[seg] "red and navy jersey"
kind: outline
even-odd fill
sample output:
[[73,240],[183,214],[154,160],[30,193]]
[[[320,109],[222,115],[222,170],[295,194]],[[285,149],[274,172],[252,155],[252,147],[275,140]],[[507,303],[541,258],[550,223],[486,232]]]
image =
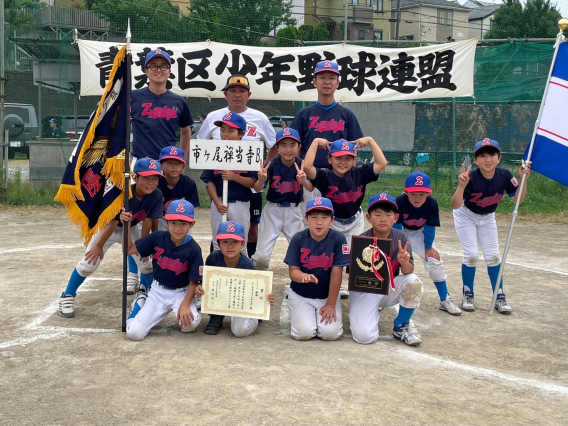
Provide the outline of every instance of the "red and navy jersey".
[[147,236],[140,239],[135,242],[136,247],[141,257],[146,257],[152,255],[153,273],[154,279],[167,288],[172,289],[187,287],[190,281],[202,281],[200,269],[203,265],[202,252],[200,246],[188,235],[185,242],[177,246],[173,243],[170,233],[166,231],[157,231],[152,233]]
[[437,201],[431,196],[427,197],[423,205],[417,208],[410,203],[407,194],[403,193],[396,198],[396,202],[398,206],[398,211],[399,217],[397,223],[402,225],[405,229],[412,230],[417,230],[423,228],[425,225],[435,227],[440,227],[439,210]]
[[[289,167],[283,164],[280,157],[277,157],[272,160],[267,172],[267,183],[268,189],[266,199],[271,202],[276,203],[288,202],[293,203],[301,203],[303,195],[303,186],[296,180],[297,172],[294,164]],[[297,157],[294,162],[300,167],[302,160]]]
[[[308,107],[302,109],[294,118],[290,127],[298,131],[302,142],[300,153],[300,157],[304,159],[307,151],[315,138],[323,138],[329,141],[334,141],[340,139],[345,139],[349,141],[355,140],[364,136],[354,112],[338,104],[328,109],[324,109],[316,103]],[[317,152],[314,166],[318,168],[328,168],[329,164],[327,158],[329,151],[320,148]]]
[[[252,193],[250,189],[234,181],[228,181],[228,198],[229,202],[241,201],[244,202],[250,201]],[[206,183],[213,182],[215,185],[218,197],[221,199],[223,191],[223,187],[222,170],[204,170],[201,175],[201,180]],[[256,179],[259,173],[255,171],[234,171],[232,172],[243,177],[251,177]]]
[[361,206],[364,197],[367,184],[377,180],[379,175],[374,173],[373,166],[373,162],[362,166],[352,168],[344,177],[340,177],[335,174],[333,170],[325,169],[316,169],[317,174],[315,178],[312,182],[316,188],[320,191],[323,197],[329,198],[332,202],[335,216],[341,219],[346,219],[350,218],[356,214]]
[[[408,241],[408,239],[404,231],[395,229],[391,229],[391,231],[388,238],[392,240],[391,247],[391,252],[389,256],[393,263],[393,276],[398,276],[400,273],[400,264],[397,259],[399,251],[398,246],[398,240],[403,248]],[[410,263],[414,266],[414,261],[412,253],[412,248],[410,242],[407,248],[407,252],[410,253]],[[374,237],[373,232],[373,228],[370,229],[361,234],[361,236]]]
[[345,235],[330,228],[328,234],[320,243],[311,237],[309,228],[295,234],[290,242],[284,262],[290,267],[299,267],[302,272],[308,274],[312,274],[318,278],[318,284],[312,282],[306,283],[291,282],[291,288],[298,294],[305,298],[318,299],[327,299],[329,294],[330,280],[333,267],[344,267],[349,265],[350,257]]
[[138,158],[159,158],[161,149],[168,146],[175,146],[178,139],[176,133],[178,129],[190,126],[194,123],[190,111],[184,98],[169,91],[157,96],[147,87],[132,92],[131,116],[133,136],[132,155]]
[[[209,254],[204,265],[208,266],[223,267],[227,267],[222,253],[220,250],[216,250]],[[256,269],[253,262],[247,257],[241,254],[239,260],[235,268],[240,269],[247,269],[254,270]]]
[[[136,197],[136,184],[131,186],[133,197],[129,199],[128,206],[129,210],[132,214],[131,226],[134,226],[148,218],[153,219],[161,219],[163,215],[162,209],[163,211],[162,193],[158,188],[151,193],[143,197],[141,200]],[[120,212],[114,219],[119,221],[118,226],[122,226],[120,219]]]
[[479,168],[472,170],[469,175],[470,179],[464,191],[464,204],[468,209],[477,214],[487,214],[495,212],[499,203],[507,193],[512,198],[515,194],[517,189],[518,183],[516,179],[508,169],[497,167],[493,178],[488,179],[483,176]]
[[160,177],[158,187],[161,191],[163,196],[163,214],[165,214],[169,205],[172,200],[177,200],[181,199],[189,201],[194,207],[200,207],[198,193],[195,181],[191,178],[185,175],[181,175],[179,181],[174,187],[170,189],[167,184],[165,177]]

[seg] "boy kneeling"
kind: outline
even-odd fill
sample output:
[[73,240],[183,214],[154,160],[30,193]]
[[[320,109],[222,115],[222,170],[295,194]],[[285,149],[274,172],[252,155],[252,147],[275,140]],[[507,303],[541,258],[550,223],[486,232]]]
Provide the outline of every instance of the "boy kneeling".
[[334,218],[334,210],[330,200],[322,197],[317,197],[308,201],[305,213],[308,229],[299,232],[292,238],[284,261],[289,267],[289,273],[291,284],[288,296],[292,337],[299,340],[308,340],[316,336],[324,340],[335,340],[341,337],[343,333],[342,314],[340,300],[338,296],[342,278],[343,267],[349,266],[349,249],[344,235],[330,228]]
[[378,324],[380,316],[379,308],[400,304],[398,316],[394,319],[393,337],[411,346],[419,346],[422,342],[420,337],[415,335],[409,324],[413,311],[419,307],[422,290],[422,282],[414,273],[414,263],[410,244],[404,232],[400,230],[392,229],[398,219],[396,199],[385,193],[380,193],[370,198],[367,215],[367,220],[373,227],[361,235],[379,238],[388,238],[392,240],[390,257],[393,262],[392,269],[394,277],[394,288],[390,288],[389,295],[381,295],[351,291],[351,298],[349,315],[351,332],[354,340],[359,343],[368,344],[375,342],[379,336],[379,329]]

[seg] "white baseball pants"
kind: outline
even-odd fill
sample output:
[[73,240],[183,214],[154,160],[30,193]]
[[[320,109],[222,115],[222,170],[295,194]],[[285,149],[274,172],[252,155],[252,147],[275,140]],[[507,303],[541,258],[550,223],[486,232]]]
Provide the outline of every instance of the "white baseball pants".
[[[245,243],[248,239],[248,234],[250,227],[250,202],[237,201],[234,203],[228,203],[229,209],[227,215],[227,220],[237,222],[243,225],[245,237]],[[222,222],[222,214],[219,213],[214,203],[211,203],[211,214],[210,220],[211,226],[213,247],[215,251],[219,249],[216,238],[217,231],[219,226]],[[246,256],[247,252],[246,243],[241,253]]]
[[[98,268],[102,260],[100,257],[95,264],[90,263],[84,258],[77,264],[76,268],[77,272],[83,277],[87,277],[93,274]],[[104,253],[106,253],[111,246],[116,243],[121,244],[123,236],[122,231],[122,227],[117,227],[113,233],[108,239],[102,247]],[[145,261],[142,261],[139,255],[132,255],[141,273],[147,274],[153,272],[152,262],[152,258],[148,257]],[[137,226],[135,226],[130,228],[130,237],[134,242],[141,238],[141,229]],[[86,251],[88,252],[99,240],[103,231],[100,231],[94,235],[89,244]]]
[[252,335],[256,331],[259,322],[258,319],[248,318],[235,317],[231,317],[231,331],[235,337],[246,337]]
[[481,245],[486,263],[489,267],[500,265],[501,259],[499,250],[498,235],[497,227],[494,213],[482,215],[476,214],[471,211],[463,205],[458,209],[453,210],[453,214],[456,232],[463,249],[463,256],[462,263],[470,267],[476,267],[479,254],[477,239]]
[[350,306],[349,315],[351,332],[354,340],[359,343],[364,344],[369,344],[375,342],[379,336],[379,329],[378,324],[380,317],[379,307],[387,307],[399,304],[403,307],[411,309],[416,309],[420,306],[420,302],[422,290],[422,283],[418,277],[413,274],[401,275],[394,277],[395,289],[390,288],[389,295],[379,295],[375,294],[350,291]]
[[288,297],[291,329],[291,334],[294,339],[301,340],[309,340],[316,336],[324,340],[337,340],[343,335],[342,310],[339,296],[337,299],[336,306],[336,321],[329,324],[321,323],[320,309],[326,305],[327,299],[311,299],[300,296],[291,289],[289,289]]
[[[135,317],[127,320],[127,325],[126,329],[127,337],[132,340],[143,340],[152,328],[165,318],[172,310],[177,317],[178,310],[181,303],[187,295],[187,287],[174,290],[166,289],[154,280],[144,305]],[[199,325],[201,321],[201,316],[195,305],[195,299],[190,302],[190,309],[194,318],[189,326],[184,327],[184,332],[194,331]]]
[[[410,230],[403,228],[404,231],[410,243],[413,253],[417,255],[422,259],[425,270],[428,272],[429,276],[435,283],[446,281],[447,277],[443,268],[443,261],[439,259],[439,261],[434,258],[425,259],[424,231],[423,228],[416,230]],[[432,248],[436,249],[435,244],[432,244]]]
[[352,235],[361,235],[364,231],[364,222],[363,213],[360,209],[356,215],[356,219],[352,222],[348,224],[344,225],[337,221],[332,222],[331,228],[345,235],[349,249],[351,249],[352,239]]
[[300,206],[280,207],[275,203],[267,202],[262,212],[257,247],[256,251],[252,258],[256,268],[259,270],[267,270],[270,262],[271,256],[280,233],[283,233],[289,243],[292,237],[298,232],[304,229],[302,218],[300,210]]

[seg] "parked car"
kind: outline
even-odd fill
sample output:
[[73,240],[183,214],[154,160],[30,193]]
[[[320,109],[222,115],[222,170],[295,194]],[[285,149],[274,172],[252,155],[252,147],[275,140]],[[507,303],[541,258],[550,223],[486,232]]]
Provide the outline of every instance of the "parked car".
[[277,132],[282,128],[280,123],[280,119],[281,120],[287,121],[286,122],[289,127],[294,117],[292,116],[271,116],[273,117],[269,117],[269,120]]
[[8,158],[14,158],[17,153],[21,153],[29,158],[29,140],[39,135],[39,126],[35,108],[32,104],[14,103],[5,103],[4,116],[4,128],[9,130],[9,137]]

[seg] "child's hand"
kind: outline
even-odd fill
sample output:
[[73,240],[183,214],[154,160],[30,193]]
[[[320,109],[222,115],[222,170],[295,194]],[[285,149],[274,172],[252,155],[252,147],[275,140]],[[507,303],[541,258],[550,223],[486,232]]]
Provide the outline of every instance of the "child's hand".
[[409,242],[407,241],[404,247],[404,249],[401,245],[401,243],[399,239],[398,242],[398,252],[397,259],[400,264],[408,264],[410,260],[410,254],[407,250],[408,246],[409,246]]
[[232,181],[234,180],[235,174],[230,170],[223,170],[222,173],[222,178],[223,180]]
[[201,284],[198,284],[195,290],[195,296],[200,297],[201,297],[205,294],[203,288]]
[[323,148],[329,150],[330,150],[330,146],[332,142],[322,138],[317,138],[312,142],[313,144],[316,140],[319,148]]
[[523,164],[520,168],[519,171],[519,175],[522,180],[523,175],[526,175],[527,179],[530,177],[531,171],[531,166],[530,162],[523,162]]
[[190,306],[185,304],[186,303],[182,303],[179,307],[176,319],[180,325],[181,326],[189,326],[194,319],[193,313],[191,311]]
[[85,257],[85,258],[89,264],[96,264],[99,257],[102,260],[104,256],[103,248],[95,244],[90,250],[86,252]]
[[472,167],[470,163],[467,170],[466,171],[465,166],[462,162],[461,169],[462,167],[462,172],[458,177],[459,186],[465,188],[467,185],[470,179],[469,178],[469,171],[470,173]]
[[297,175],[296,178],[298,182],[302,185],[306,185],[307,183],[307,176],[304,171],[304,160],[302,160],[301,165],[299,169],[297,163],[294,163],[295,166],[297,171]]
[[431,249],[425,249],[425,258],[427,262],[429,258],[433,258],[439,261],[441,260],[440,257],[440,256],[437,250],[433,248],[429,248]]
[[125,211],[125,210],[123,206],[120,215],[120,220],[123,225],[127,222],[130,222],[132,219],[132,213],[128,212]]
[[262,183],[266,182],[267,178],[267,171],[271,164],[271,162],[268,162],[265,168],[261,166],[259,171],[258,174],[258,181]]
[[368,137],[364,137],[354,141],[355,145],[356,144],[354,148],[355,150],[358,148],[363,148],[370,144],[370,138]]
[[221,215],[228,213],[229,207],[226,205],[222,204],[222,202],[218,201],[220,202],[215,203],[215,205],[218,211]]
[[312,274],[304,274],[303,278],[302,279],[302,283],[315,282],[313,283],[318,284],[318,280],[316,276]]
[[326,325],[336,321],[336,310],[334,306],[326,305],[321,308],[319,312],[321,316],[321,323],[324,323],[324,320]]
[[267,299],[271,307],[272,306],[274,305],[275,297],[273,293],[272,293],[268,295],[267,294]]

